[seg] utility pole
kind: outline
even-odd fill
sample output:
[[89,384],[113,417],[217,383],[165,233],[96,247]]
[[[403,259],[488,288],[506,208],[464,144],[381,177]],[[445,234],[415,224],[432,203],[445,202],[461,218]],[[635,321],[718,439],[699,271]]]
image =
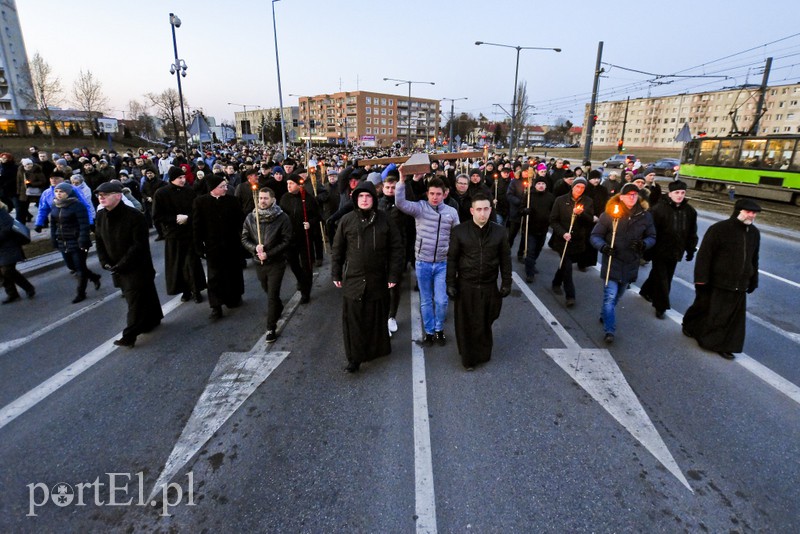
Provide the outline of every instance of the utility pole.
[[591,158],[593,132],[595,124],[594,118],[596,111],[597,96],[600,76],[605,70],[601,68],[603,44],[603,40],[598,43],[598,48],[592,94],[588,119],[588,123],[584,149],[584,160],[590,160]]
[[624,143],[627,121],[629,105],[630,96],[628,96],[626,100],[626,104],[623,122],[623,124],[620,142],[620,146],[624,148]]
[[766,93],[771,66],[773,58],[769,56],[767,59],[760,89],[760,95],[755,115],[755,119],[750,131],[750,135],[758,135],[759,124],[763,113],[762,111],[764,106]]

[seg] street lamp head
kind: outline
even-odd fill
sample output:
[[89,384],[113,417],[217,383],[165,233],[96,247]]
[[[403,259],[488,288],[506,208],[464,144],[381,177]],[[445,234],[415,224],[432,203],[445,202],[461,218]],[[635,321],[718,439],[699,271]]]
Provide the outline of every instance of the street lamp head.
[[479,46],[483,44],[483,42],[481,41],[476,41],[475,44],[477,46]]
[[170,20],[170,24],[176,28],[178,28],[181,26],[181,22],[180,18],[176,15],[172,13],[169,14]]
[[563,50],[560,48],[554,48],[553,50],[556,52],[560,52]]
[[173,75],[174,75],[176,71],[175,66],[174,64],[171,64],[170,69],[170,74]]

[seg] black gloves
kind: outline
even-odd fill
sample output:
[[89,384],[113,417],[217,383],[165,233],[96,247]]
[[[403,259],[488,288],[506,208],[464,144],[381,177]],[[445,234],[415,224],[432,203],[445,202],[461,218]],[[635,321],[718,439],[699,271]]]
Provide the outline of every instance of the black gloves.
[[751,285],[747,288],[746,293],[749,294],[750,294],[754,292],[757,287],[757,285]]
[[630,248],[636,253],[638,254],[642,254],[645,250],[645,245],[643,241],[641,240],[635,240],[630,244]]
[[523,208],[520,212],[521,216],[526,216],[530,215],[531,211],[530,208]]
[[616,252],[613,248],[608,245],[603,245],[602,249],[601,247],[601,252],[606,255],[610,257],[614,257],[616,253]]
[[509,286],[502,286],[499,291],[500,297],[505,298],[510,295],[511,291],[511,287]]
[[458,291],[456,287],[452,286],[448,286],[446,289],[446,293],[449,298],[452,299],[456,299],[458,296]]
[[115,265],[113,266],[109,264],[105,264],[104,266],[103,264],[103,269],[108,271],[113,274],[115,274],[117,266]]
[[695,250],[690,250],[692,251],[687,251],[685,259],[688,262],[693,260],[695,254]]
[[36,233],[41,233],[43,228],[41,227],[43,226],[36,225],[34,229]]

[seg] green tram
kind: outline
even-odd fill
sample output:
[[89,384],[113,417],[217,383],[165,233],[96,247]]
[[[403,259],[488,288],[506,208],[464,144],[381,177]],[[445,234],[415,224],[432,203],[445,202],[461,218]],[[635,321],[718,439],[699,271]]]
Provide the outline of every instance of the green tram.
[[681,179],[694,189],[713,191],[724,191],[733,187],[738,195],[792,203],[800,206],[800,135],[697,138],[687,143],[682,154],[679,173]]

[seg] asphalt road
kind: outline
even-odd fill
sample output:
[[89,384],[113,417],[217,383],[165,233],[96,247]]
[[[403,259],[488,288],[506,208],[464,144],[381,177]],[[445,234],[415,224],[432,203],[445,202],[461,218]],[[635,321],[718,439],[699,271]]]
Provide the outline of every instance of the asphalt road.
[[[102,289],[77,306],[70,303],[76,282],[62,267],[32,276],[38,295],[0,309],[0,528],[3,532],[86,531],[432,532],[797,531],[800,526],[800,388],[800,319],[795,311],[800,290],[798,239],[786,233],[763,233],[761,286],[749,299],[746,350],[733,363],[700,349],[680,332],[680,317],[693,299],[691,264],[680,263],[673,286],[673,308],[662,321],[633,288],[618,305],[618,339],[607,348],[598,319],[603,285],[598,271],[575,272],[578,305],[570,310],[549,288],[559,258],[551,251],[543,252],[536,281],[527,289],[519,276],[496,324],[493,360],[473,372],[464,372],[458,359],[451,316],[446,327],[447,347],[421,348],[413,342],[416,313],[413,271],[407,274],[392,355],[366,365],[355,375],[342,373],[341,294],[331,285],[327,258],[316,279],[310,305],[298,305],[293,276],[287,271],[282,294],[288,305],[279,341],[267,348],[263,341],[266,302],[251,267],[245,271],[245,305],[210,324],[207,304],[183,303],[165,295],[162,275],[156,281],[167,313],[161,327],[139,339],[133,350],[110,346],[125,324],[125,303],[104,274]],[[156,266],[162,271],[163,246],[153,243]],[[161,484],[173,484],[162,498]]]

